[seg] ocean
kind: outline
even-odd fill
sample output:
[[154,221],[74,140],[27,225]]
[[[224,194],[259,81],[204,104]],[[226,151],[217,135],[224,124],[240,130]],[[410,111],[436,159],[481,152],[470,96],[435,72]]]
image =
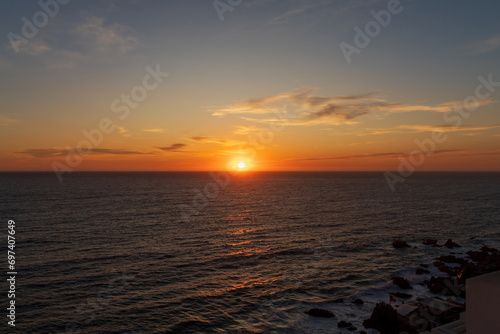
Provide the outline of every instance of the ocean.
[[[335,325],[341,320],[352,322],[359,330],[376,333],[361,326],[378,301],[389,302],[389,292],[399,291],[389,280],[394,275],[405,276],[414,286],[413,299],[430,293],[419,282],[441,273],[431,265],[435,257],[450,253],[451,249],[423,246],[423,239],[437,239],[440,244],[451,238],[463,247],[452,251],[461,254],[484,245],[500,247],[500,173],[416,173],[397,185],[395,193],[389,189],[382,172],[242,172],[218,187],[208,172],[122,173],[78,173],[64,174],[64,183],[59,183],[54,173],[0,173],[1,238],[7,241],[7,220],[16,221],[16,330],[21,333],[295,333],[344,333]],[[304,313],[311,308],[328,309],[336,315],[333,319],[314,318]],[[413,248],[396,249],[391,246],[394,239],[406,240]],[[415,269],[422,263],[430,264],[430,274],[416,276]],[[2,248],[7,272],[7,243],[2,241]],[[7,298],[1,298],[1,309],[7,309]],[[3,316],[2,332],[6,333],[7,319]],[[358,298],[365,302],[361,306],[351,302]],[[186,206],[192,209],[186,220]]]

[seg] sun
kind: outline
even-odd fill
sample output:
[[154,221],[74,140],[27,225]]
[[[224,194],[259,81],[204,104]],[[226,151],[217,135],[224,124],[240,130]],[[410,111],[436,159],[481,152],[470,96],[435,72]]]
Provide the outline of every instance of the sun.
[[240,169],[245,169],[247,166],[245,162],[241,161],[239,163],[238,161],[237,167]]

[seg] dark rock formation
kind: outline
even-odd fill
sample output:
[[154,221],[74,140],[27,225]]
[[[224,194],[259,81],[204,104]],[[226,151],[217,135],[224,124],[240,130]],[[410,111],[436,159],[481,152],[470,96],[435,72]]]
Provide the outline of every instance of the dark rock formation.
[[452,249],[453,248],[457,248],[461,247],[460,245],[452,241],[452,239],[448,239],[445,244],[445,247]]
[[471,263],[465,259],[459,258],[453,255],[449,255],[447,256],[441,256],[436,259],[437,260],[446,263],[456,263],[462,265],[460,266],[465,266]]
[[418,269],[417,267],[416,272],[417,275],[428,274],[430,273],[430,271],[425,269],[419,268]]
[[404,289],[412,289],[412,287],[409,282],[405,278],[398,276],[393,276],[392,279],[393,284],[397,285],[399,288]]
[[340,328],[344,328],[351,327],[353,326],[353,324],[348,322],[342,321],[341,320],[338,324],[339,329]]
[[391,293],[389,294],[399,298],[408,299],[412,297],[412,295],[410,294],[408,294],[400,292],[393,292],[395,293]]
[[328,310],[318,309],[315,308],[305,312],[307,314],[314,317],[329,318],[335,317],[334,316],[334,314]]
[[469,263],[462,268],[457,275],[459,282],[463,283],[468,278],[489,273],[500,270],[500,253],[497,249],[491,248],[485,246],[481,248],[481,251],[471,251],[467,252],[470,259],[477,263]]
[[441,277],[435,277],[433,275],[427,285],[430,291],[433,293],[439,294],[447,296],[460,296],[462,291],[465,287],[463,285],[459,285],[456,279]]
[[394,240],[392,244],[394,248],[398,248],[396,249],[402,248],[406,248],[411,247],[406,241]]
[[447,274],[450,276],[455,276],[459,273],[460,269],[460,267],[450,267],[440,261],[435,261],[433,264],[442,272]]
[[363,300],[359,299],[356,299],[352,301],[353,304],[362,305],[364,304]]
[[399,327],[398,316],[396,310],[389,305],[384,303],[378,303],[374,309],[370,318],[364,321],[363,324],[364,327],[379,330],[383,334],[399,334]]
[[437,240],[431,239],[426,239],[428,240],[424,240],[423,243],[425,245],[435,245],[437,244]]

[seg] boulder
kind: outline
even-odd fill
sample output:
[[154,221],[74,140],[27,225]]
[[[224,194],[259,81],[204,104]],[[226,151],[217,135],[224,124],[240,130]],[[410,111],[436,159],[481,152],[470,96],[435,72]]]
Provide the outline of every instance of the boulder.
[[329,318],[335,317],[333,316],[335,315],[331,312],[327,310],[319,309],[315,308],[305,312],[307,314],[314,317]]
[[362,305],[364,304],[363,300],[362,300],[358,298],[358,299],[353,300],[352,303],[358,305]]
[[399,288],[404,289],[412,289],[412,287],[409,282],[404,278],[399,276],[395,276],[391,278],[393,283],[393,284],[397,285]]
[[411,247],[406,241],[396,240],[394,240],[392,244],[394,248],[400,249],[401,248],[407,248]]
[[461,247],[460,245],[452,241],[452,239],[448,239],[445,244],[445,247],[452,249],[453,248],[457,248]]
[[363,322],[363,326],[366,328],[370,328],[375,329],[379,331],[384,334],[398,334],[400,328],[398,320],[398,315],[396,310],[389,305],[382,302],[377,304],[372,313],[369,319],[368,319]]
[[417,275],[428,274],[430,273],[430,271],[425,269],[419,268],[418,269],[417,267],[416,272]]
[[464,282],[465,279],[489,273],[500,270],[500,253],[498,250],[484,246],[479,252],[473,251],[466,252],[470,259],[477,263],[469,263],[463,267],[457,275],[460,282]]
[[352,324],[352,323],[347,322],[343,321],[341,321],[338,323],[338,327],[341,328],[345,328],[354,326]]
[[452,255],[448,255],[446,256],[441,256],[436,259],[437,260],[446,263],[456,263],[462,265],[460,266],[465,266],[471,263],[468,261],[462,258],[457,258],[456,256]]
[[391,293],[389,294],[399,298],[408,299],[412,297],[412,295],[410,294],[408,294],[400,292],[393,292],[395,293]]
[[453,282],[449,278],[439,277],[434,277],[433,275],[427,285],[431,293],[440,294],[447,296],[451,296],[455,294],[454,293],[451,288],[455,287],[454,286]]
[[450,276],[457,276],[461,268],[457,267],[450,267],[446,265],[446,264],[440,261],[434,261],[434,266],[436,266],[440,271],[449,275]]

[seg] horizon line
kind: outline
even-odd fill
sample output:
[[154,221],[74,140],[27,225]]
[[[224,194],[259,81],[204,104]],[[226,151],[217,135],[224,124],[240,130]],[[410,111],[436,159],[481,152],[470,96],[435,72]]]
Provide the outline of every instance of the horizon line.
[[[363,173],[363,172],[370,173],[383,173],[387,172],[400,173],[396,170],[247,170],[243,171],[211,170],[200,171],[192,170],[161,170],[157,171],[153,170],[88,170],[84,171],[75,171],[67,172],[68,174],[81,173],[201,173],[222,172],[243,174],[248,173],[274,172],[281,173],[287,172],[308,173],[312,173],[316,172],[323,173],[327,172],[336,173],[356,172]],[[415,170],[414,173],[468,173],[479,173],[483,172],[488,173],[500,173],[500,170],[425,170],[419,171]],[[0,173],[55,173],[54,171],[40,170],[17,170],[8,171],[10,170],[0,171]]]

